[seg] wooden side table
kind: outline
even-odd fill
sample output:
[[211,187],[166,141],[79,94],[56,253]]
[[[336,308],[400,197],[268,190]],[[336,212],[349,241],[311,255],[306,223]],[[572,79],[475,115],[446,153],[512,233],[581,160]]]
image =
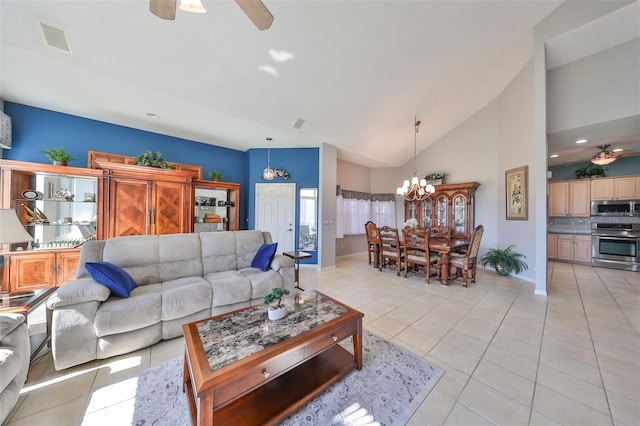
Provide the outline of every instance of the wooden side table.
[[294,288],[304,291],[299,285],[299,263],[300,259],[312,258],[312,254],[298,250],[295,251],[287,252],[283,252],[283,256],[284,255],[293,259],[294,260],[295,280],[294,278],[295,284]]
[[[8,293],[0,295],[0,313],[17,313],[25,316],[25,322],[28,326],[28,314],[37,308],[43,303],[45,303],[48,298],[57,288],[48,288],[46,289],[38,290],[27,292],[21,296],[17,293],[10,294]],[[30,334],[31,352],[31,362],[34,362],[36,356],[43,347],[50,341],[51,333],[51,311],[46,310],[46,332],[31,336]]]

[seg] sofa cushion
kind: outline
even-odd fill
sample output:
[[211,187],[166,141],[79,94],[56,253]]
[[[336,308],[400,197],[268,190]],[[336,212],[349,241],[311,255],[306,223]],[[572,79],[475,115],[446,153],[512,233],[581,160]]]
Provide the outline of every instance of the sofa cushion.
[[160,282],[165,282],[179,278],[197,276],[202,277],[203,273],[200,235],[191,233],[189,234],[171,234],[159,236],[159,274]]
[[159,279],[159,237],[154,235],[135,235],[133,236],[127,236],[110,238],[106,242],[103,251],[103,260],[110,262],[121,267],[128,272],[137,284],[139,286],[150,284],[156,284],[162,281]]
[[85,265],[86,269],[94,280],[110,289],[112,293],[116,296],[124,298],[129,297],[130,292],[136,287],[136,283],[130,275],[124,270],[118,266],[106,261],[100,261],[98,262],[87,262]]
[[161,322],[161,304],[162,297],[161,288],[161,284],[151,284],[144,286],[138,287],[133,290],[128,298],[111,297],[100,305],[95,317],[94,326],[97,336],[100,337],[141,329]]
[[255,254],[262,245],[266,243],[263,232],[258,230],[249,230],[245,231],[234,231],[236,242],[236,246],[237,268],[234,269],[239,270],[243,268],[250,267]]
[[206,309],[210,309],[212,298],[212,290],[211,285],[208,281],[201,277],[186,277],[162,283],[162,320],[167,321],[188,316],[196,312]]
[[238,270],[236,258],[236,245],[235,232],[205,232],[199,234],[201,242],[201,249],[204,274],[226,271],[233,271]]
[[249,281],[251,285],[251,299],[261,298],[270,292],[272,288],[279,288],[283,287],[282,278],[278,272],[274,270],[262,271],[256,268],[245,268],[240,271]]
[[260,269],[262,271],[267,271],[275,255],[277,248],[278,243],[274,243],[272,244],[263,244],[257,251],[251,263],[251,267]]
[[207,274],[204,278],[211,283],[213,294],[211,307],[215,307],[242,302],[249,300],[251,296],[251,285],[249,281],[244,275],[237,271],[226,271],[226,272]]

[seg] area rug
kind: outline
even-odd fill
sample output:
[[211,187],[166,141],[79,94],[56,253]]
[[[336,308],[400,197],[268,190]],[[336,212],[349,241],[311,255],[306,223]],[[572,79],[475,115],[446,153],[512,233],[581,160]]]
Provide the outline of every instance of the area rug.
[[[363,338],[363,369],[353,371],[319,395],[282,422],[282,426],[313,425],[349,425],[360,424],[404,425],[410,418],[444,373],[443,369],[429,363],[423,359],[365,330]],[[136,383],[135,401],[131,401],[131,425],[189,425],[189,418],[186,397],[182,390],[183,358],[177,358],[168,362],[150,368],[108,385],[117,387],[127,380]],[[352,350],[352,343],[344,343],[345,348]],[[93,392],[109,391],[103,387]]]

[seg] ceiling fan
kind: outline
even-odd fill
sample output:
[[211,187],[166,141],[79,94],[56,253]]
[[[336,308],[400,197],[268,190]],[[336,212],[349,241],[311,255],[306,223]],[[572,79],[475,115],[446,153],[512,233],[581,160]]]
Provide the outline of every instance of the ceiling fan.
[[593,155],[591,161],[593,164],[600,165],[607,165],[613,162],[617,159],[617,155],[612,152],[607,150],[611,144],[606,144],[597,146],[601,149],[601,151]]
[[[262,2],[261,0],[234,0],[249,18],[256,26],[260,30],[265,30],[271,27],[274,17]],[[150,11],[157,16],[166,20],[174,20],[176,12],[177,0],[150,0]],[[200,4],[201,12],[207,12]]]

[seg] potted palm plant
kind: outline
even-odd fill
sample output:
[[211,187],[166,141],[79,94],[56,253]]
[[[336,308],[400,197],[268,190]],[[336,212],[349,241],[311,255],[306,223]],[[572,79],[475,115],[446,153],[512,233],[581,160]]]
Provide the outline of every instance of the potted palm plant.
[[288,290],[281,288],[272,288],[271,292],[263,297],[263,300],[266,305],[269,305],[277,300],[277,304],[268,307],[268,316],[270,320],[278,320],[283,318],[287,315],[288,311],[286,306],[282,305],[282,297],[289,294]]
[[528,265],[521,259],[526,258],[526,256],[513,250],[514,245],[510,245],[504,249],[497,248],[488,250],[480,259],[480,264],[484,267],[488,265],[497,271],[500,276],[508,276],[513,270],[517,275],[524,270],[528,269]]
[[44,149],[39,152],[44,153],[47,157],[54,165],[58,165],[65,166],[67,165],[68,161],[76,160],[76,158],[72,156],[62,147],[54,147],[56,148]]

